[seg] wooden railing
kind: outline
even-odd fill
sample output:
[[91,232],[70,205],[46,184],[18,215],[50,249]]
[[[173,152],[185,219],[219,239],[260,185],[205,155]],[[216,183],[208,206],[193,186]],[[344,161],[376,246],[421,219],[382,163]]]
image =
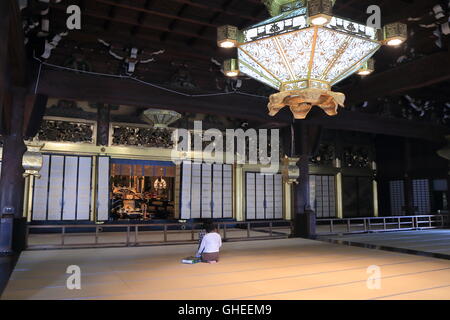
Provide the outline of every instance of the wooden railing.
[[415,216],[397,216],[375,217],[348,218],[340,219],[317,219],[317,235],[343,234],[362,233],[373,232],[392,231],[415,230],[427,229],[442,228],[448,225],[449,221],[448,215],[419,215]]
[[[158,224],[108,224],[86,225],[27,225],[27,249],[85,248],[98,247],[155,245],[172,244],[194,243],[198,242],[196,235],[200,230],[202,223],[162,223]],[[251,222],[220,222],[216,223],[224,241],[237,241],[282,238],[286,238],[291,234],[292,226],[291,222],[287,221],[253,221]],[[184,239],[168,239],[171,234],[175,234],[179,237],[188,234],[189,236]],[[87,241],[81,243],[73,242],[73,240],[82,237]],[[161,236],[159,239],[151,240],[146,240],[142,238],[149,237]],[[31,236],[39,240],[40,243],[30,243]],[[112,235],[110,241],[101,238],[108,234]],[[46,239],[49,241],[45,244]]]

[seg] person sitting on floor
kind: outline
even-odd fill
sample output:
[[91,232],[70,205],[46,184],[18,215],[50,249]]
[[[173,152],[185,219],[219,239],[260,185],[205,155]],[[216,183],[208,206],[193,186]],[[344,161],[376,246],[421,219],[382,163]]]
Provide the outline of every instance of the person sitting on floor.
[[215,263],[219,261],[219,252],[221,245],[222,247],[222,242],[221,237],[219,233],[217,233],[217,228],[212,224],[208,224],[205,226],[207,234],[203,238],[197,253],[196,257],[201,257],[202,262],[211,263]]

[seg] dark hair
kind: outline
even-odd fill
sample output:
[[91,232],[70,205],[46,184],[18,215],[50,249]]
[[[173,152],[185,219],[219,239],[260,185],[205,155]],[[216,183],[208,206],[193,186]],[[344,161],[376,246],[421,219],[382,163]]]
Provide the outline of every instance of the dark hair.
[[210,233],[216,230],[216,225],[212,223],[208,223],[207,225],[206,223],[205,229],[207,233]]

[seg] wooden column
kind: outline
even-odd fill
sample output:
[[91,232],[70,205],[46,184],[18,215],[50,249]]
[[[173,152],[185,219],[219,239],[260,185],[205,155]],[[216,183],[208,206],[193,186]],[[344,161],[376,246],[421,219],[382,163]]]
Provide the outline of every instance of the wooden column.
[[107,104],[98,103],[100,104],[97,104],[97,145],[100,146],[106,146],[109,144],[110,116],[110,106]]
[[414,215],[415,213],[414,205],[413,190],[413,184],[411,176],[412,163],[411,146],[411,142],[409,138],[405,138],[404,147],[404,162],[405,166],[404,179],[405,204],[404,211],[405,215]]
[[310,158],[317,148],[320,140],[321,128],[316,126],[309,126],[302,123],[295,125],[295,152],[300,158],[298,165],[300,174],[299,176],[298,183],[294,185],[294,212],[293,216],[294,220],[294,229],[293,236],[308,238],[315,236],[316,232],[316,217],[314,212],[311,207],[310,200],[309,167],[309,160]]
[[13,219],[13,231],[0,234],[0,237],[12,237],[12,248],[15,251],[22,251],[25,241],[25,236],[26,218],[23,218],[24,177],[23,176],[24,170],[22,164],[23,155],[27,149],[24,143],[23,136],[23,119],[25,106],[26,90],[22,88],[16,88],[12,90],[12,103],[5,105],[5,111],[7,110],[8,117],[6,119],[8,124],[6,133],[3,137],[3,147],[2,168],[0,182],[0,212],[2,219]]
[[0,110],[2,109],[4,98],[5,93],[9,86],[8,63],[8,46],[4,44],[8,43],[10,27],[10,17],[9,19],[10,11],[10,5],[9,1],[0,1],[0,38],[2,42],[2,45],[0,45]]

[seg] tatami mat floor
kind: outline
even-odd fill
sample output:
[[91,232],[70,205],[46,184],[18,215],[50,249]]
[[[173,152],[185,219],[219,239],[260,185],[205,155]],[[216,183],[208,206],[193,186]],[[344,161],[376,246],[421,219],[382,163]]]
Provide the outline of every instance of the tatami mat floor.
[[359,234],[335,236],[326,236],[322,238],[336,240],[340,240],[358,243],[397,248],[440,254],[450,256],[450,229],[437,229],[433,230],[407,231],[393,232],[389,232],[366,234]]
[[[450,299],[450,261],[412,255],[331,244],[324,242],[300,239],[276,240],[224,243],[219,264],[182,265],[180,259],[192,254],[197,245],[182,245],[172,246],[39,251],[23,252],[1,299],[265,299]],[[68,275],[65,270],[71,265],[78,265],[81,270],[81,290],[69,290],[66,286]],[[368,287],[368,266],[378,266],[381,276],[380,289]]]

